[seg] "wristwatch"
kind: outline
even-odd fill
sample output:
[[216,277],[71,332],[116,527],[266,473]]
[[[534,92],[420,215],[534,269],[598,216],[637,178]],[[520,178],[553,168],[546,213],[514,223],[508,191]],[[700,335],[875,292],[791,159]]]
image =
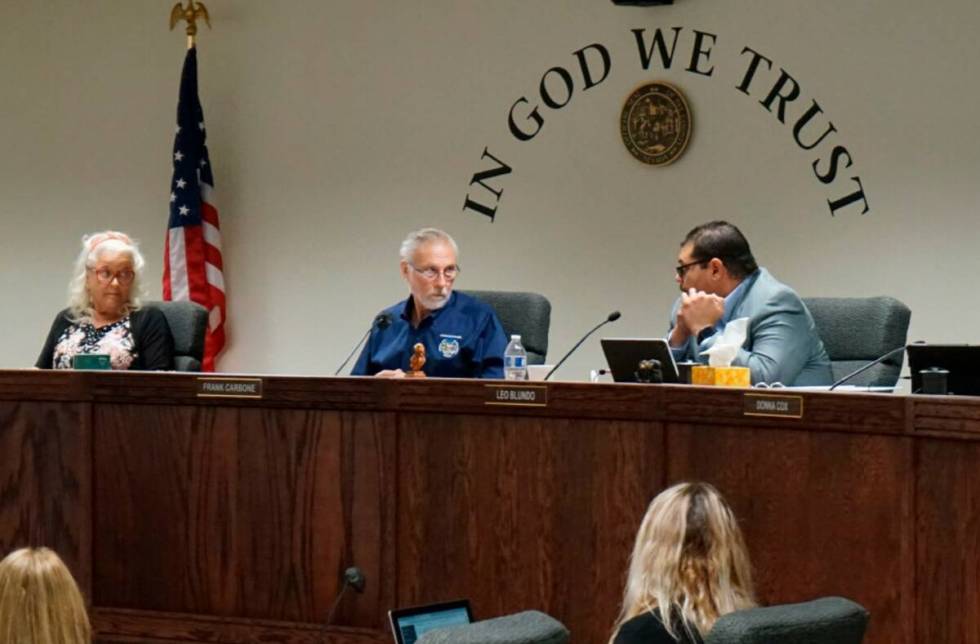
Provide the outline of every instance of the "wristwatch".
[[715,334],[716,330],[714,326],[708,326],[699,331],[696,339],[699,344],[708,338]]

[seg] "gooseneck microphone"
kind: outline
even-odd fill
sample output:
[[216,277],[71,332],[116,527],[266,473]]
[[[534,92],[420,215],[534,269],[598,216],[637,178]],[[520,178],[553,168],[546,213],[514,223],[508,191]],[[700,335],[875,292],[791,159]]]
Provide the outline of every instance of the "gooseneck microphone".
[[365,576],[359,567],[353,566],[346,569],[343,574],[343,580],[341,588],[333,604],[330,609],[324,622],[322,633],[325,637],[326,630],[332,622],[333,618],[342,598],[349,587],[353,588],[358,594],[363,593],[366,582]]
[[607,318],[594,327],[583,336],[547,374],[543,380],[547,381],[556,370],[578,349],[587,338],[604,325],[617,320],[621,317],[620,311],[614,311],[607,316]]
[[391,313],[384,312],[377,315],[373,321],[371,326],[355,346],[351,352],[343,362],[337,369],[333,375],[339,375],[344,368],[369,336],[372,330],[376,327],[381,330],[388,328],[391,324],[393,320]]
[[[854,371],[844,376],[835,382],[829,387],[828,391],[832,391],[837,387],[849,381],[856,376],[862,373],[893,356],[903,352],[908,348],[905,344],[888,352],[878,358]],[[921,344],[923,341],[919,341],[914,344]]]

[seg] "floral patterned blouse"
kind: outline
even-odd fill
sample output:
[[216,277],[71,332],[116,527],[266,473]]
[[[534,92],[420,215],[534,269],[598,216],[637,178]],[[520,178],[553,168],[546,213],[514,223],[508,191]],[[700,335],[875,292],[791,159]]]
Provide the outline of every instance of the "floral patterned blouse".
[[85,354],[104,354],[109,356],[112,370],[127,370],[136,358],[135,344],[131,328],[130,315],[118,321],[96,328],[89,319],[84,319],[77,323],[70,324],[59,337],[53,355],[53,369],[71,369],[73,356]]

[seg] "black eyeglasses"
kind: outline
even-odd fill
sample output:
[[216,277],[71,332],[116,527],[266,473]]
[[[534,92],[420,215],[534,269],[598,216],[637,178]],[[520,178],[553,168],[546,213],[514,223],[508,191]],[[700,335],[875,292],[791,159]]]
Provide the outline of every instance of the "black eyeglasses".
[[693,266],[697,265],[701,265],[706,263],[710,261],[710,259],[700,259],[688,263],[676,266],[675,269],[677,277],[683,278],[688,269]]

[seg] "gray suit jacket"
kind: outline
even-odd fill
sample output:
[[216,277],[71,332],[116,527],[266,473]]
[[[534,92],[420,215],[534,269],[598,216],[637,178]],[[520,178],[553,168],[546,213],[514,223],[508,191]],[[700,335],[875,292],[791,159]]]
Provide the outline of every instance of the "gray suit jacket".
[[[778,281],[765,268],[761,268],[746,280],[752,280],[732,309],[731,319],[749,317],[748,336],[732,365],[750,367],[752,382],[781,383],[788,386],[805,386],[830,385],[833,380],[829,357],[817,332],[812,317],[800,298],[792,289]],[[682,351],[675,350],[675,354],[682,354],[681,359],[706,363],[708,358],[699,354],[713,345],[719,334],[715,334],[699,344],[691,337]],[[680,301],[679,297],[672,308],[671,329],[675,324]]]

